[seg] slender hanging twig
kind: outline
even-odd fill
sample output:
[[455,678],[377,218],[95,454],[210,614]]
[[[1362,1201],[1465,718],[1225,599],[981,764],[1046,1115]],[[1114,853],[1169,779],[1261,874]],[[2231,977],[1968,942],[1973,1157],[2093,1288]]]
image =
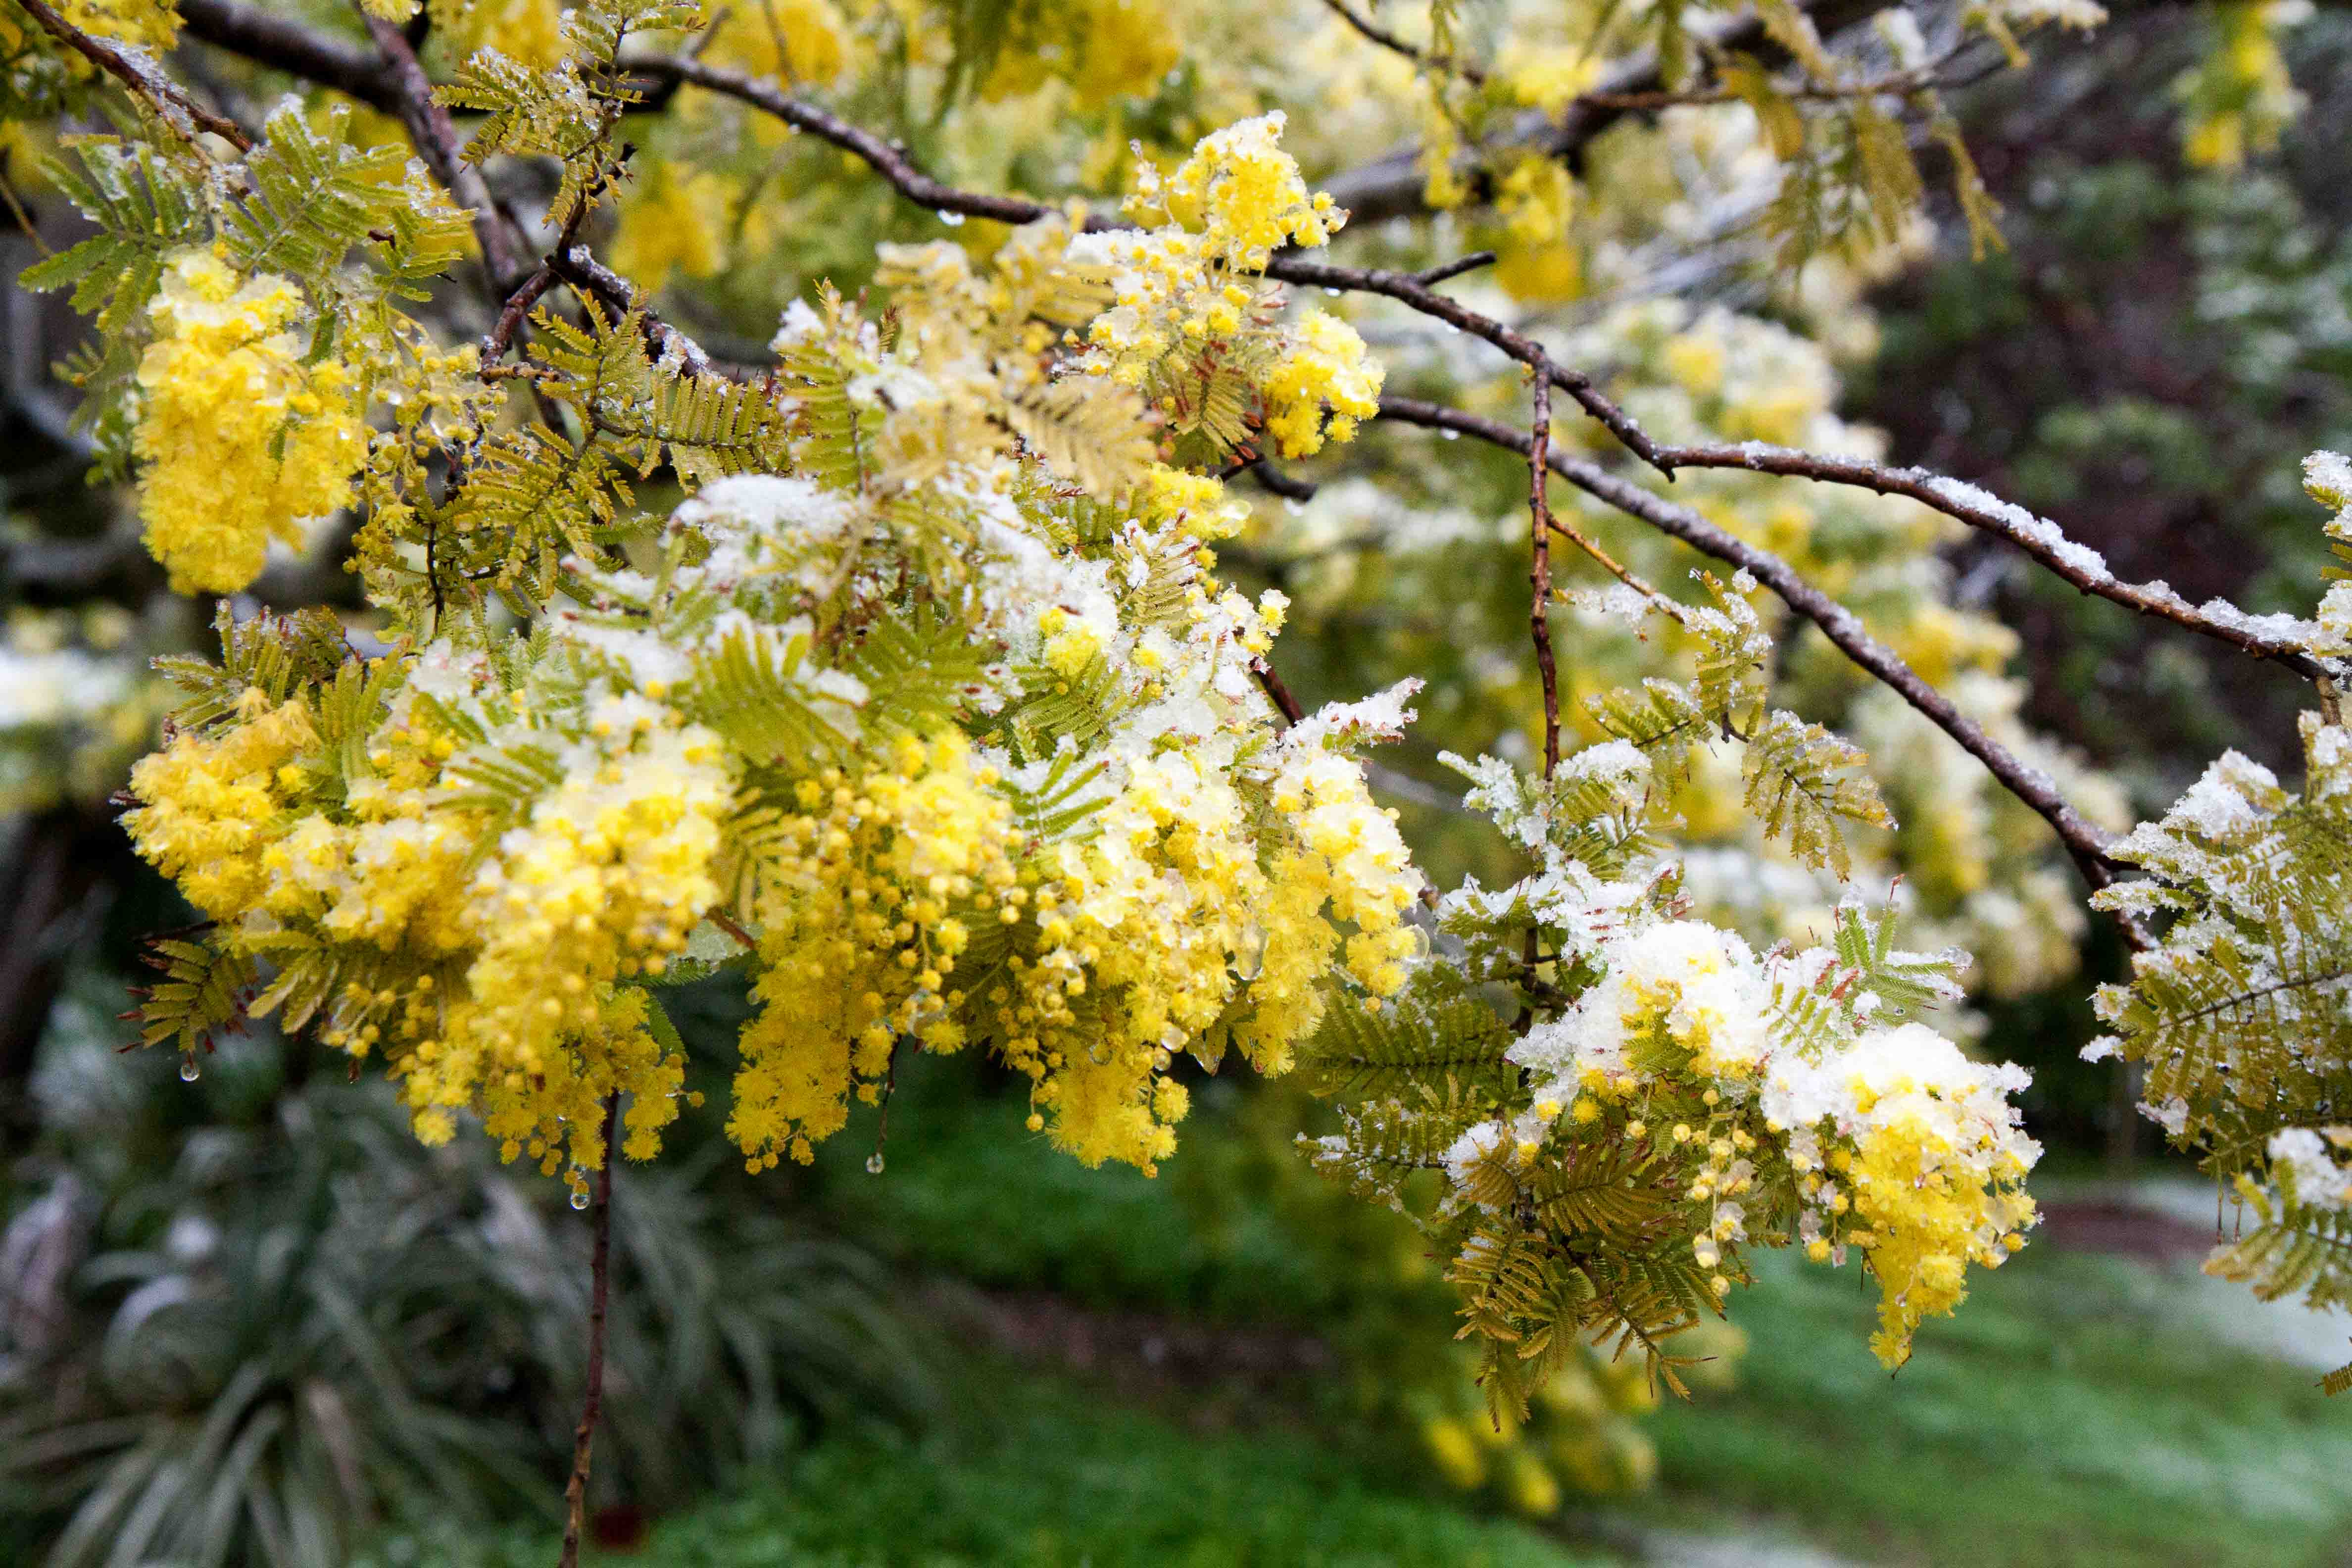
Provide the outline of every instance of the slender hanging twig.
[[572,1466],[566,1489],[567,1520],[559,1568],[576,1568],[583,1527],[593,1432],[600,1415],[604,1367],[610,1254],[611,1203],[614,1146],[618,1132],[620,1094],[617,1089],[605,1096],[604,1120],[604,1156],[593,1215],[592,1285],[588,1354],[583,1410],[576,1428]]
[[1548,490],[1551,417],[1550,384],[1548,363],[1539,358],[1533,369],[1533,413],[1528,457],[1531,523],[1531,589],[1530,631],[1541,682],[1544,719],[1544,778],[1550,779],[1559,762],[1559,730],[1557,668],[1549,634],[1548,610],[1552,590],[1549,542],[1554,525],[1549,506]]

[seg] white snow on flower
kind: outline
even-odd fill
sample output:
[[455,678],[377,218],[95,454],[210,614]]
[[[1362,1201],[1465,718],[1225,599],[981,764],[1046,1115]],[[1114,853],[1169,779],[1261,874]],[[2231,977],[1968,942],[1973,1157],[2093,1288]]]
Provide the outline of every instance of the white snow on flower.
[[2323,1129],[2288,1128],[2274,1133],[2266,1146],[2274,1176],[2284,1177],[2283,1184],[2294,1202],[2304,1205],[2340,1212],[2352,1209],[2352,1166],[2340,1162],[2334,1152],[2352,1152],[2352,1127],[2333,1126]]

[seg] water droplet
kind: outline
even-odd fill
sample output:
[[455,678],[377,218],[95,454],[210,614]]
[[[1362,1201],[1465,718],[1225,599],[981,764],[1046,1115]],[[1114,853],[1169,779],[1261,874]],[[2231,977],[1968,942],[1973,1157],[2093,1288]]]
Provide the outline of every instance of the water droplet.
[[1305,515],[1306,508],[1302,503],[1296,500],[1286,500],[1283,504],[1286,511],[1292,516]]
[[184,1058],[179,1072],[180,1079],[185,1082],[196,1082],[201,1076],[201,1069],[196,1060],[193,1057]]
[[966,221],[966,216],[959,212],[941,210],[937,215],[941,223],[951,227],[962,226]]
[[574,1189],[570,1195],[570,1206],[576,1211],[583,1211],[590,1206],[590,1194],[585,1189]]
[[877,1151],[868,1157],[865,1167],[868,1173],[877,1175],[883,1173],[885,1166],[884,1155]]
[[1328,296],[1335,298],[1341,296],[1342,290],[1336,288],[1327,288],[1323,290]]
[[1456,430],[1448,428],[1441,431],[1442,438],[1447,441],[1454,441],[1459,439],[1460,432]]

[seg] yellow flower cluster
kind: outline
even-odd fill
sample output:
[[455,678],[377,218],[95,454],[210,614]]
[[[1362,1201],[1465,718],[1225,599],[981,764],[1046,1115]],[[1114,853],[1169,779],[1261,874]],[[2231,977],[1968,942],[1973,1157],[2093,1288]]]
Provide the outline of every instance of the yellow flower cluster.
[[649,292],[660,291],[674,271],[693,279],[709,278],[725,264],[728,247],[724,226],[732,193],[724,179],[709,171],[683,175],[670,161],[655,158],[618,209],[618,230],[612,246],[612,265]]
[[1165,176],[1149,163],[1138,168],[1137,188],[1126,208],[1137,216],[1156,216],[1198,237],[1197,255],[1237,271],[1261,272],[1275,250],[1289,243],[1310,248],[1326,245],[1346,220],[1327,193],[1308,194],[1296,163],[1278,145],[1286,117],[1278,111],[1232,124],[1202,139],[1172,174]]
[[562,61],[567,51],[561,26],[561,6],[553,0],[427,0],[436,33],[447,39],[454,55],[462,60],[485,48],[491,48],[534,69],[551,69]]
[[759,77],[780,77],[791,84],[828,84],[840,75],[852,52],[850,27],[832,0],[753,0],[728,11],[713,34],[707,53],[713,62],[738,68]]
[[[1298,320],[1283,353],[1265,377],[1260,388],[1266,405],[1267,429],[1278,451],[1286,457],[1306,457],[1320,450],[1326,438],[1351,440],[1360,420],[1377,416],[1383,372],[1377,363],[1369,360],[1363,341],[1349,324],[1318,309],[1310,309]],[[1327,426],[1322,416],[1327,406],[1331,414]]]
[[1181,57],[1181,28],[1173,25],[1166,4],[1135,0],[1067,0],[1063,5],[1015,11],[1008,20],[1015,31],[1001,50],[982,89],[983,97],[997,100],[1026,95],[1055,80],[1066,81],[1082,110],[1096,110],[1121,97],[1150,97]]
[[326,1042],[359,1058],[379,1057],[403,1083],[420,1138],[439,1142],[454,1131],[453,1111],[477,1108],[509,1159],[527,1151],[551,1173],[567,1156],[576,1173],[601,1163],[600,1101],[615,1089],[630,1094],[629,1152],[647,1156],[673,1113],[683,1065],[649,1031],[643,995],[619,983],[662,972],[719,893],[712,869],[734,787],[715,737],[641,697],[600,701],[578,740],[534,729],[527,703],[511,700],[485,709],[560,746],[560,773],[505,832],[463,776],[447,772],[463,739],[412,697],[397,701],[334,800],[327,787],[338,761],[320,742],[317,713],[300,698],[275,704],[254,688],[227,724],[183,736],[133,770],[132,789],[142,803],[124,818],[136,847],[207,914],[259,952],[333,952],[340,984],[299,1005],[303,1017],[323,1013]]
[[[562,1118],[559,1108],[541,1103],[534,1079],[562,1061],[565,1039],[613,1029],[606,995],[614,981],[663,971],[719,893],[711,869],[719,847],[719,820],[732,806],[730,777],[717,737],[648,701],[624,700],[605,703],[592,721],[590,741],[573,745],[562,781],[535,802],[526,823],[506,834],[469,887],[468,913],[478,949],[466,977],[473,1008],[437,1052],[404,1068],[412,1105],[461,1106],[486,1089],[488,1131],[511,1142],[529,1124],[544,1139]],[[634,1083],[640,1105],[656,1098]]]
[[[1948,1313],[1965,1298],[1964,1277],[1970,1260],[1992,1268],[2023,1243],[2023,1231],[2034,1222],[2034,1201],[2015,1186],[2026,1174],[2026,1165],[2011,1152],[1996,1155],[1996,1185],[1954,1159],[1956,1129],[1946,1087],[1904,1074],[1881,1096],[1865,1084],[1857,1097],[1857,1111],[1870,1120],[1851,1159],[1832,1158],[1832,1164],[1850,1179],[1853,1215],[1868,1230],[1851,1234],[1847,1240],[1865,1247],[1873,1271],[1881,1282],[1880,1328],[1871,1349],[1886,1365],[1899,1365],[1908,1356],[1911,1339],[1924,1318]],[[1996,1133],[1981,1127],[1974,1129],[1979,1152],[1991,1150]],[[1881,1100],[1914,1102],[1891,1111],[1880,1111]]]
[[1326,193],[1309,195],[1294,162],[1277,146],[1284,117],[1276,112],[1212,133],[1171,175],[1143,166],[1127,210],[1161,225],[1144,234],[1110,236],[1093,242],[1114,269],[1114,306],[1095,318],[1085,332],[1084,369],[1139,389],[1179,431],[1202,426],[1236,446],[1244,433],[1232,417],[1236,384],[1256,394],[1276,447],[1286,456],[1309,456],[1329,438],[1351,439],[1359,420],[1376,415],[1383,373],[1351,326],[1325,311],[1312,309],[1290,325],[1279,324],[1280,291],[1244,281],[1284,245],[1322,246],[1345,220]]
[[150,311],[157,334],[140,363],[141,414],[133,446],[145,463],[139,503],[148,545],[178,592],[232,592],[247,585],[262,570],[270,540],[299,544],[302,521],[330,514],[352,500],[352,477],[366,457],[367,437],[344,366],[331,359],[306,367],[304,342],[290,329],[306,309],[300,290],[287,279],[264,276],[244,283],[211,252],[192,249],[175,257]]
[[1336,917],[1356,927],[1346,943],[1346,970],[1372,997],[1393,996],[1406,980],[1405,962],[1418,952],[1421,937],[1402,918],[1419,890],[1391,812],[1372,805],[1360,768],[1318,747],[1292,745],[1274,783],[1273,805],[1292,823],[1298,847],[1279,856],[1268,873],[1262,914],[1264,935],[1259,972],[1252,990],[1253,1010],[1234,1025],[1235,1037],[1264,1071],[1286,1068],[1288,1048],[1319,1023],[1324,1006],[1320,983],[1339,944],[1339,933],[1319,914],[1327,899]]
[[2216,32],[2206,57],[2175,82],[2174,94],[2183,104],[2182,154],[2189,163],[2202,167],[2235,168],[2251,154],[2275,152],[2284,130],[2297,118],[2305,100],[2294,87],[2276,35],[2305,13],[2284,0],[2231,0],[2210,8]]
[[901,1035],[934,1050],[953,1051],[965,1043],[961,1026],[948,1011],[966,1000],[957,965],[975,935],[1020,920],[1029,892],[1018,883],[1011,858],[1019,837],[1007,802],[990,791],[999,779],[958,733],[949,731],[928,742],[909,738],[860,774],[832,768],[797,783],[771,832],[782,849],[771,857],[747,912],[761,925],[760,955],[766,967],[753,992],[761,1010],[743,1034],[730,1131],[755,1166],[775,1164],[780,1150],[806,1162],[813,1143],[841,1130],[854,1083],[866,1099],[887,1075]]
[[1575,297],[1583,282],[1580,253],[1567,236],[1576,203],[1573,179],[1559,160],[1531,153],[1517,158],[1502,174],[1495,203],[1504,229],[1498,246],[1497,281],[1517,298],[1531,300],[1560,300]]
[[307,708],[297,701],[273,705],[258,689],[248,689],[239,705],[244,721],[223,731],[179,734],[164,750],[142,760],[132,768],[131,791],[144,805],[125,814],[123,823],[140,849],[202,913],[216,921],[234,921],[258,901],[268,884],[261,854],[284,830],[282,806],[306,777],[297,760],[317,742]]
[[[1786,998],[1840,985],[1826,950],[1758,959],[1738,936],[1695,921],[1671,920],[1633,926],[1595,950],[1606,973],[1559,1018],[1535,1026],[1510,1054],[1538,1079],[1535,1105],[1510,1131],[1520,1162],[1535,1162],[1549,1139],[1605,1126],[1612,1137],[1651,1138],[1687,1172],[1685,1194],[1700,1216],[1692,1252],[1718,1296],[1730,1289],[1735,1247],[1748,1239],[1761,1194],[1793,1187],[1800,1201],[1793,1228],[1814,1261],[1842,1260],[1845,1247],[1861,1248],[1880,1285],[1880,1330],[1871,1347],[1886,1366],[1900,1366],[1924,1318],[1949,1312],[1963,1298],[1967,1265],[2000,1266],[2034,1221],[2034,1205],[2021,1186],[2038,1152],[2005,1097],[2027,1082],[2020,1068],[1979,1066],[1921,1024],[1870,1028],[1868,1005],[1842,1026],[1828,1008],[1809,1009],[1809,1029],[1797,1031]],[[1500,1131],[1465,1143],[1458,1158],[1465,1169],[1507,1145]]]

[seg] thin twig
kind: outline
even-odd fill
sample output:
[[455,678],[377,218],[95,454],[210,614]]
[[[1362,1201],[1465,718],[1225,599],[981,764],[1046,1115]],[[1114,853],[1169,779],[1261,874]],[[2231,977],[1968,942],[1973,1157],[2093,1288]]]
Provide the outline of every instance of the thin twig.
[[[1955,706],[1864,626],[1859,618],[1771,552],[1737,538],[1693,510],[1656,495],[1622,476],[1554,448],[1546,455],[1549,469],[1597,499],[1720,561],[1747,571],[1776,594],[1793,612],[1812,623],[1857,665],[1884,683],[1975,756],[2003,786],[2046,820],[2093,889],[2113,882],[2116,868],[2106,853],[2107,836],[2068,804],[2049,776],[2023,763]],[[1531,448],[1531,436],[1499,422],[1418,400],[1382,396],[1380,417],[1471,436],[1525,456]]]
[[1219,479],[1227,479],[1247,471],[1264,489],[1279,498],[1301,503],[1311,500],[1318,492],[1319,487],[1312,482],[1299,479],[1276,468],[1263,457],[1249,457],[1228,465],[1219,472]]
[[720,910],[712,910],[705,916],[735,941],[748,952],[757,953],[759,944],[747,929],[732,917]]
[[603,1125],[604,1154],[593,1217],[592,1282],[585,1391],[581,1418],[576,1428],[572,1466],[566,1489],[567,1520],[559,1568],[576,1568],[584,1522],[586,1489],[590,1473],[593,1433],[599,1418],[604,1383],[609,1277],[612,1182],[619,1115],[620,1092],[616,1089],[605,1096]]
[[1484,70],[1473,64],[1445,56],[1436,56],[1420,48],[1356,12],[1345,0],[1324,0],[1327,6],[1362,37],[1425,68],[1454,74],[1474,86],[1483,86],[1487,79]]
[[133,62],[121,51],[79,29],[44,0],[13,0],[52,37],[79,54],[108,75],[113,76],[191,142],[198,129],[220,136],[242,153],[251,152],[253,141],[240,126],[204,107],[157,69]]
[[633,310],[638,310],[641,328],[656,359],[673,356],[692,374],[719,375],[719,367],[698,342],[652,312],[642,303],[633,284],[596,258],[583,246],[576,245],[550,256],[546,264],[568,285],[594,298],[617,321]]
[[1252,670],[1285,721],[1286,724],[1297,724],[1305,717],[1303,709],[1275,670],[1267,658],[1260,657],[1252,660]]
[[528,311],[558,279],[552,266],[544,263],[509,296],[493,330],[485,340],[480,353],[481,374],[485,379],[496,379],[502,370],[499,364]]
[[5,159],[0,159],[0,203],[4,203],[22,232],[45,259],[56,254],[41,234],[10,183],[5,177]]
[[1481,250],[1413,274],[1415,280],[1425,287],[1431,286],[1494,263],[1497,258],[1497,253],[1492,250]]
[[1552,522],[1548,496],[1551,421],[1550,384],[1544,363],[1537,364],[1533,379],[1533,410],[1528,447],[1532,600],[1528,623],[1541,683],[1544,721],[1544,776],[1548,781],[1557,770],[1559,759],[1559,725],[1557,668],[1549,627],[1549,604],[1552,594],[1549,546]]
[[1566,538],[1624,585],[1642,596],[1655,608],[1681,626],[1687,623],[1687,613],[1682,605],[1669,597],[1617,561],[1601,546],[1572,524],[1554,515],[1549,520],[1552,530]]

